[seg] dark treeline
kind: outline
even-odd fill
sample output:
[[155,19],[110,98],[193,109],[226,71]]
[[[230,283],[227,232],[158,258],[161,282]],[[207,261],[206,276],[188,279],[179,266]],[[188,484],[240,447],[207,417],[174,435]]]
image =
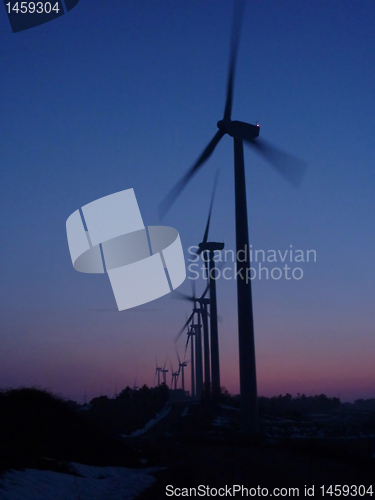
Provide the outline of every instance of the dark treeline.
[[359,399],[355,401],[353,402],[355,403],[343,403],[344,408],[349,410],[360,411],[375,412],[375,398],[371,398],[373,399]]
[[[81,405],[72,401],[66,401],[43,390],[34,388],[0,391],[0,468],[30,466],[37,466],[42,457],[48,457],[56,460],[73,461],[96,465],[119,464],[135,466],[137,461],[134,455],[119,439],[121,434],[129,434],[136,430],[141,429],[163,409],[168,401],[183,401],[186,396],[180,391],[170,390],[164,383],[157,387],[150,388],[145,385],[136,391],[127,386],[114,399],[103,396],[93,398],[89,404]],[[337,420],[354,429],[374,430],[375,399],[360,399],[352,403],[343,403],[336,397],[328,397],[323,394],[314,396],[298,395],[297,397],[287,394],[274,397],[259,397],[259,406],[261,417],[266,415],[287,416],[297,420],[305,415],[320,414],[334,415]],[[239,407],[239,396],[231,396],[224,388],[221,393],[221,404]]]
[[19,467],[50,468],[55,469],[60,461],[73,461],[93,465],[113,465],[136,466],[138,461],[135,454],[122,442],[105,432],[93,423],[82,417],[82,412],[77,411],[77,404],[66,401],[46,391],[35,388],[24,388],[4,391],[0,391],[0,470]]
[[91,400],[89,405],[81,409],[81,413],[105,431],[115,435],[123,434],[127,434],[144,427],[146,423],[154,417],[165,405],[169,398],[169,389],[164,383],[157,387],[150,388],[145,385],[138,390],[134,390],[129,387],[124,388],[117,397],[109,398],[106,396],[100,396]]
[[[259,410],[261,414],[268,413],[278,415],[288,415],[310,414],[329,413],[340,410],[364,412],[375,412],[375,399],[359,399],[351,403],[348,402],[342,403],[338,397],[329,397],[324,394],[309,396],[299,394],[295,397],[288,393],[284,395],[269,397],[262,396],[258,398]],[[222,389],[222,401],[227,404],[231,404],[239,408],[239,396],[232,396],[226,391]]]
[[268,413],[299,413],[303,414],[310,413],[325,413],[340,409],[341,405],[339,398],[335,397],[328,397],[323,394],[312,396],[307,396],[303,394],[293,398],[291,394],[287,394],[282,396],[268,398],[264,397],[259,397],[259,407],[261,412]]

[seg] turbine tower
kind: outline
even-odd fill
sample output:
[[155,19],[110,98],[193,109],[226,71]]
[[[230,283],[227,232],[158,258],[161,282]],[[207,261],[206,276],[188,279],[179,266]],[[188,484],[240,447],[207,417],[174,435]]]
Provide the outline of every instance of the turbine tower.
[[171,373],[171,377],[172,375],[171,382],[171,389],[177,390],[177,383],[179,375],[179,371],[176,372],[174,371],[172,362],[170,363]]
[[196,315],[196,323],[192,322],[191,327],[195,334],[195,350],[196,372],[196,396],[199,400],[202,398],[203,390],[203,375],[202,352],[202,333],[201,335],[202,328],[200,312],[200,309],[194,307],[193,314]]
[[187,336],[188,336],[186,345],[185,350],[185,357],[188,346],[190,340],[191,352],[191,398],[195,398],[196,394],[195,375],[195,354],[194,349],[195,351],[194,344],[195,333],[194,329],[190,328],[189,328],[187,332]]
[[157,376],[158,384],[158,388],[160,385],[160,373],[162,369],[162,368],[158,366],[157,359],[155,359],[155,370],[154,383],[156,379]]
[[243,432],[253,435],[259,434],[259,423],[255,355],[254,331],[251,286],[251,281],[248,277],[247,272],[250,267],[247,205],[243,147],[244,142],[264,158],[295,187],[299,185],[303,176],[305,164],[299,160],[258,139],[260,130],[259,126],[232,120],[232,110],[234,78],[238,48],[240,29],[245,1],[238,0],[235,4],[233,20],[232,39],[227,86],[226,99],[223,118],[217,124],[218,130],[196,162],[175,186],[161,204],[161,212],[163,216],[187,184],[209,158],[223,136],[227,134],[233,138],[234,146],[235,211],[237,270],[237,297],[240,379],[241,423]]

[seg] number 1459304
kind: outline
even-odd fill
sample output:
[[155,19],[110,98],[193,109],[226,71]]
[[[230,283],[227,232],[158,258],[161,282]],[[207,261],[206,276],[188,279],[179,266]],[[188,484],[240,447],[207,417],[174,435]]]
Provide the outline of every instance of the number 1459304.
[[49,13],[53,12],[58,13],[60,9],[59,8],[59,3],[57,2],[52,6],[53,2],[28,2],[22,1],[24,2],[17,2],[12,6],[10,1],[6,5],[9,15],[12,11],[18,14],[35,13]]

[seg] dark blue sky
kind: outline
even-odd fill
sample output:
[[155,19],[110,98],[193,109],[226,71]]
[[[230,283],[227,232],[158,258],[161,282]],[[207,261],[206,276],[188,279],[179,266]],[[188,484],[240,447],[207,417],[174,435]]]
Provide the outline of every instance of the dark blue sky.
[[[72,267],[66,239],[65,221],[74,210],[96,199],[124,189],[134,188],[145,224],[159,224],[158,205],[168,191],[196,159],[216,131],[216,123],[223,115],[233,3],[229,1],[82,0],[70,13],[42,26],[13,35],[4,9],[0,10],[1,168],[2,245],[0,387],[36,384],[81,400],[85,390],[90,397],[132,384],[152,383],[156,354],[160,361],[174,353],[173,339],[184,321],[190,306],[167,297],[133,310],[118,313],[107,276],[78,274]],[[301,188],[296,192],[250,150],[245,150],[251,244],[256,249],[284,251],[288,249],[316,250],[317,262],[289,265],[303,268],[302,280],[253,280],[259,393],[268,395],[288,392],[340,394],[343,399],[374,396],[374,264],[375,50],[375,5],[372,0],[278,1],[247,1],[236,74],[233,119],[260,124],[260,135],[310,164]],[[185,251],[202,240],[215,171],[221,169],[211,228],[211,237],[234,250],[233,146],[226,135],[201,173],[191,182],[162,223],[178,228]],[[238,392],[238,358],[235,280],[218,281],[222,383],[233,393]],[[180,289],[190,291],[189,279]],[[205,286],[202,280],[196,283],[198,290]]]

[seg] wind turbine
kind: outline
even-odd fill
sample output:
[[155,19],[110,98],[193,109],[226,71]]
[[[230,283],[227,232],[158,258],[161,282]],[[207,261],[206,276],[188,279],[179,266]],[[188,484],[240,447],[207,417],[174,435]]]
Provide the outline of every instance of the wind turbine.
[[202,326],[200,313],[200,309],[194,307],[193,311],[193,315],[196,315],[196,324],[193,319],[193,321],[191,324],[191,330],[193,330],[195,335],[195,349],[196,371],[196,395],[199,400],[201,399],[203,391],[203,370],[202,347]]
[[[188,327],[188,337],[185,350],[185,355],[190,340],[191,346],[191,350],[192,356],[191,360],[192,364],[192,396],[197,396],[198,400],[202,397],[203,389],[203,370],[202,347],[202,338],[201,331],[202,333],[201,310],[196,307],[196,300],[194,300],[195,294],[195,288],[193,282],[193,298],[194,306],[193,311],[176,337],[174,342],[177,342],[186,327]],[[176,294],[175,297],[179,296],[185,298],[184,294]],[[197,321],[195,324],[194,319],[197,315]],[[194,370],[195,366],[195,377],[193,381]]]
[[195,354],[194,341],[195,333],[194,329],[190,328],[188,328],[187,335],[188,336],[186,345],[185,350],[185,357],[188,346],[190,340],[191,352],[191,396],[193,399],[196,395],[195,373]]
[[157,376],[158,382],[158,388],[160,385],[160,373],[162,369],[162,368],[158,366],[157,359],[155,359],[156,366],[155,368],[155,372],[154,383]]
[[232,110],[234,78],[239,40],[239,36],[245,1],[243,0],[235,3],[233,22],[231,48],[225,105],[223,119],[217,122],[218,130],[196,162],[175,186],[163,201],[161,205],[161,214],[164,215],[181,192],[192,178],[209,158],[223,136],[227,134],[233,138],[234,144],[235,207],[236,234],[237,294],[239,349],[241,411],[242,429],[245,433],[255,435],[259,433],[259,425],[254,336],[251,282],[247,274],[247,266],[250,268],[247,205],[243,147],[244,142],[269,162],[275,170],[287,179],[296,188],[302,180],[305,164],[299,160],[258,139],[260,126],[232,120]]
[[204,235],[202,241],[199,245],[199,250],[197,251],[197,255],[203,254],[207,272],[207,279],[209,280],[210,298],[210,321],[211,343],[211,362],[212,384],[212,392],[214,400],[218,400],[220,393],[220,377],[218,327],[217,304],[216,284],[215,263],[214,257],[215,255],[215,251],[220,251],[224,249],[224,243],[212,242],[208,242],[208,238],[210,223],[218,176],[218,173],[215,179],[211,201],[209,212]]
[[178,357],[179,368],[179,372],[181,372],[181,388],[184,394],[185,394],[185,390],[184,375],[184,369],[187,365],[187,363],[184,357],[184,361],[181,362],[181,360],[177,349],[176,348],[177,359]]
[[[209,288],[209,284],[203,293],[200,297],[196,297],[194,282],[193,283],[193,288],[191,296],[175,290],[173,297],[193,302],[193,311],[186,324],[194,317],[194,314],[200,314],[202,322],[203,330],[204,363],[204,377],[205,395],[209,395],[211,386],[210,363],[210,347],[209,342],[208,313],[207,308],[210,303],[210,299],[206,298],[206,295]],[[176,342],[184,330],[182,329],[180,333],[176,338]],[[197,306],[199,303],[199,309]]]
[[170,363],[171,371],[171,376],[172,374],[171,383],[171,389],[177,390],[177,383],[179,375],[179,371],[176,372],[174,371],[172,362]]
[[167,374],[169,370],[167,368],[166,370],[167,359],[168,361],[168,356],[167,356],[163,369],[161,369],[161,372],[163,376],[163,383],[166,384],[166,374]]

